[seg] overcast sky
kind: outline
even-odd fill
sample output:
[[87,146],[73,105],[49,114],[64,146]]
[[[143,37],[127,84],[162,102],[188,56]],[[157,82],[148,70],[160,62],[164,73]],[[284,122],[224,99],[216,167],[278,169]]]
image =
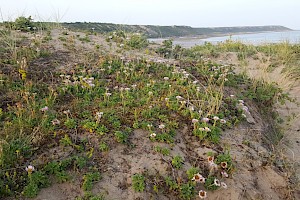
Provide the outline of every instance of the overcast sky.
[[281,25],[300,30],[300,0],[106,0],[12,0],[0,0],[0,7],[3,20],[13,19],[18,16],[22,15],[27,16],[31,15],[35,20],[69,22],[107,22],[123,24],[164,25],[185,25],[195,27],[241,26],[264,25]]

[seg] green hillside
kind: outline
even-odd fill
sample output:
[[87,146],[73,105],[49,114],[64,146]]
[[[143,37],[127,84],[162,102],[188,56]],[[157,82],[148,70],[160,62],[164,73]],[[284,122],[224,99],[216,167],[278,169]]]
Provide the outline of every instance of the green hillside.
[[123,30],[129,32],[138,32],[142,33],[151,38],[168,37],[196,36],[217,35],[222,34],[245,33],[259,32],[272,31],[287,31],[292,29],[282,26],[254,26],[232,27],[226,27],[204,28],[195,28],[188,26],[166,26],[144,25],[127,25],[107,23],[98,23],[77,22],[73,23],[63,23],[63,26],[72,30],[93,30],[100,33],[105,33],[118,30]]

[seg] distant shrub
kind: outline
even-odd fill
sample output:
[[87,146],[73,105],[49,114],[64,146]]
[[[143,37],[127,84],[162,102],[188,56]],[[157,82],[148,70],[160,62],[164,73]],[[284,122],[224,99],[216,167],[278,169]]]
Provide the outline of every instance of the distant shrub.
[[117,43],[120,47],[124,47],[136,49],[140,49],[148,46],[149,43],[146,37],[143,35],[139,33],[126,33],[123,31],[116,31],[118,32],[113,32],[109,34],[108,38],[106,38],[107,43],[108,42],[113,41]]
[[132,48],[136,49],[140,49],[145,47],[148,46],[148,42],[146,38],[145,36],[144,38],[144,36],[137,33],[136,34],[132,34],[128,40],[126,40],[126,45]]
[[13,22],[13,28],[16,30],[20,30],[25,32],[33,30],[34,25],[33,24],[33,20],[30,15],[28,18],[27,18],[23,16],[16,18],[15,22]]
[[162,42],[162,46],[156,50],[156,52],[164,57],[170,58],[171,56],[173,44],[173,41],[171,40],[165,40]]

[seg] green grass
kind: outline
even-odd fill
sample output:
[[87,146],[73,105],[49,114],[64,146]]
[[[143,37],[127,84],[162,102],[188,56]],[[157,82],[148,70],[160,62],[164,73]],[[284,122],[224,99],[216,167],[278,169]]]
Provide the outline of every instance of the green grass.
[[145,189],[145,177],[141,174],[135,174],[134,176],[133,174],[132,180],[132,184],[134,191],[139,192],[143,192]]

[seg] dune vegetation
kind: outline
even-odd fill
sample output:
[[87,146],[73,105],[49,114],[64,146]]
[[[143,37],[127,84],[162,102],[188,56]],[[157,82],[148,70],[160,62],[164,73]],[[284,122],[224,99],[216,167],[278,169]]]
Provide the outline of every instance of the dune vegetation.
[[[295,199],[297,194],[297,164],[286,155],[286,125],[297,119],[298,99],[288,91],[297,84],[300,73],[300,46],[287,43],[253,46],[234,41],[228,41],[214,45],[208,43],[188,49],[173,45],[171,40],[166,40],[160,45],[149,42],[144,34],[121,31],[100,34],[93,31],[71,31],[58,24],[32,22],[31,18],[24,17],[10,23],[2,23],[0,30],[0,199],[169,199]],[[297,105],[295,111],[284,116],[278,111],[279,107],[288,103]],[[251,75],[249,66],[262,67],[258,73]],[[280,79],[273,78],[279,68]]]

